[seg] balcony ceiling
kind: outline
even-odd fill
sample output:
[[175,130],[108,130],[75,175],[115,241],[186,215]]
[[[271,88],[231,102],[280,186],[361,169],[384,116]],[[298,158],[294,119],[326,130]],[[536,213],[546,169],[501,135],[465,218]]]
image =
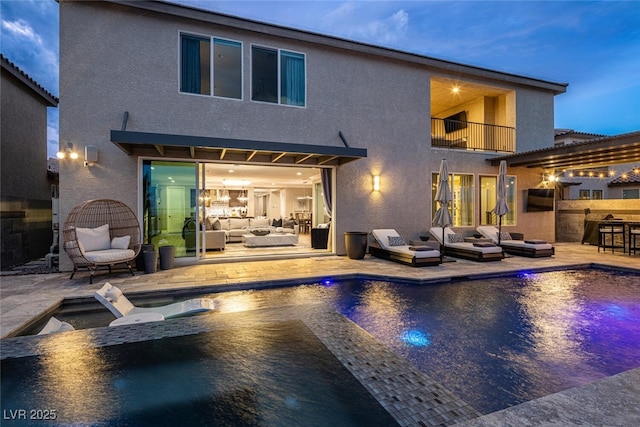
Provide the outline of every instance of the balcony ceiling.
[[640,131],[620,135],[603,137],[581,142],[500,157],[486,159],[493,165],[499,165],[500,160],[506,160],[509,166],[535,168],[543,168],[549,170],[576,170],[640,162]]
[[[509,90],[504,89],[487,85],[483,85],[454,79],[438,77],[431,78],[431,116],[436,117],[441,114],[455,108],[457,106],[470,102],[481,97],[495,97],[509,93]],[[460,88],[457,93],[452,92],[454,87]]]

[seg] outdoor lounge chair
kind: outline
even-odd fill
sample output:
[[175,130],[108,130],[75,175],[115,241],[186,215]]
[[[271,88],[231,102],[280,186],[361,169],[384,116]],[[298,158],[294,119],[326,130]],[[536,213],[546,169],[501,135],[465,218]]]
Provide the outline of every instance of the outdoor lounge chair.
[[94,296],[118,318],[129,315],[145,313],[158,313],[163,315],[165,319],[187,316],[199,313],[210,311],[215,309],[215,303],[213,299],[201,298],[188,300],[158,307],[139,307],[135,306],[126,298],[118,287],[114,286],[107,282],[101,289],[95,292]]
[[465,242],[463,237],[459,234],[457,234],[449,227],[444,227],[444,243],[443,240],[443,229],[440,227],[432,227],[429,231],[431,236],[435,238],[443,247],[444,255],[476,261],[486,262],[489,261],[501,261],[504,257],[502,248],[492,243],[477,243]]
[[[508,233],[503,232],[503,236],[500,240],[500,245],[506,253],[522,256],[531,257],[548,257],[554,255],[554,247],[546,242],[541,240],[519,240],[511,239]],[[476,227],[478,232],[485,237],[491,239],[494,243],[498,244],[498,228],[489,225]]]
[[[380,258],[416,267],[437,265],[441,263],[441,259],[439,251],[429,247],[418,247],[407,245],[395,229],[377,229],[371,231],[377,244],[369,246],[370,255]],[[392,241],[399,244],[391,244]]]
[[70,324],[66,322],[63,322],[58,319],[54,317],[51,317],[45,326],[39,331],[37,335],[43,335],[55,333],[75,330],[75,328]]

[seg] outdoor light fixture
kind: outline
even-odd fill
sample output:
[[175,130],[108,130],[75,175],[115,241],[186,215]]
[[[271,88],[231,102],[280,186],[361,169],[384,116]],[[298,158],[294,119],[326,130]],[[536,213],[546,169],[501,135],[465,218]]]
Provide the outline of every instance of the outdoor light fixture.
[[78,158],[78,154],[74,151],[73,147],[73,143],[69,142],[68,144],[67,142],[67,147],[63,150],[58,151],[56,155],[59,159],[63,159],[67,157],[74,160]]
[[85,157],[84,166],[86,167],[90,167],[92,166],[96,163],[98,159],[98,155],[97,148],[94,146],[88,145],[90,146],[85,146]]
[[373,191],[380,191],[380,176],[378,175],[373,175]]

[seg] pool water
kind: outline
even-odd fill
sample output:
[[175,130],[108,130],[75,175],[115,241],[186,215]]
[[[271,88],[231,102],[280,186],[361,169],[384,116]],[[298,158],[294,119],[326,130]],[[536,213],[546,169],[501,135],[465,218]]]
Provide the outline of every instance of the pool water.
[[[9,425],[72,425],[111,426],[115,425],[146,426],[170,425],[177,426],[293,426],[297,425],[330,426],[385,426],[398,425],[395,421],[301,321],[284,321],[250,328],[244,327],[148,341],[77,350],[70,341],[66,351],[47,352],[43,355],[2,360],[2,413],[9,417],[20,409],[46,411],[55,410],[55,419],[47,422],[14,417]],[[56,339],[65,340],[65,334],[59,334]]]
[[553,272],[434,285],[417,285],[365,280],[355,280],[283,289],[238,292],[218,295],[223,310],[240,310],[278,304],[282,305],[323,301],[336,309],[481,412],[488,413],[573,387],[586,384],[640,366],[640,275],[588,269],[584,270]]
[[[640,366],[640,275],[629,273],[591,269],[525,274],[512,277],[422,285],[371,280],[330,281],[293,287],[221,293],[208,295],[219,300],[221,312],[245,312],[262,308],[315,303],[323,303],[343,314],[387,346],[482,413],[489,413],[573,387],[586,384]],[[80,315],[60,313],[57,317],[77,326],[83,322]],[[276,345],[264,351],[280,355]],[[216,373],[222,377],[232,371],[224,370]],[[231,388],[254,395],[244,388]],[[3,396],[5,370],[3,361]]]

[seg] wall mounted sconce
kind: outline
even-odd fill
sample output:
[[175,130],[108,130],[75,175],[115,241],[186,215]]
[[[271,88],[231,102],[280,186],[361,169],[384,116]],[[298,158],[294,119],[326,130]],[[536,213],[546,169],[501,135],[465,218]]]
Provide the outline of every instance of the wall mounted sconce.
[[94,165],[98,160],[98,154],[96,146],[92,146],[88,145],[90,146],[85,146],[85,157],[84,166],[86,167],[90,167]]
[[74,151],[73,147],[73,143],[69,142],[68,144],[67,142],[67,147],[63,150],[58,151],[56,155],[58,159],[63,159],[67,157],[68,157],[73,160],[77,159],[78,157],[78,153]]
[[373,191],[380,191],[380,176],[378,175],[373,175]]

